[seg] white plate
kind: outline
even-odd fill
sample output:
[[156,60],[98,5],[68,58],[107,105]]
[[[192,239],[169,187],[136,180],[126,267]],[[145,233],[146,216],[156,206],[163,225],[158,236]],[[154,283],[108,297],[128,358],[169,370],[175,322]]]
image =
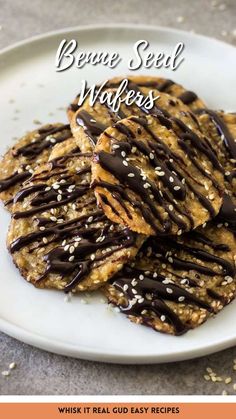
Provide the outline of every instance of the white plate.
[[[57,109],[62,106],[66,106],[80,89],[80,79],[87,79],[90,84],[115,75],[127,74],[127,63],[132,53],[132,44],[139,39],[146,39],[150,42],[152,50],[170,52],[178,41],[185,42],[184,62],[176,72],[164,70],[160,71],[151,70],[150,74],[159,74],[172,78],[198,93],[212,108],[235,109],[236,61],[235,49],[231,46],[215,40],[170,29],[138,26],[107,26],[105,27],[84,27],[66,30],[41,36],[16,45],[2,52],[0,56],[0,116],[1,138],[0,151],[3,152],[12,142],[12,137],[20,135],[33,128],[33,120],[37,119],[43,122],[66,120],[65,112]],[[92,297],[89,304],[82,304],[80,296],[73,297],[71,303],[64,302],[64,295],[58,292],[38,290],[23,280],[13,265],[5,245],[5,238],[10,215],[1,206],[0,211],[0,221],[1,235],[0,239],[1,259],[0,300],[0,327],[2,331],[32,345],[61,354],[93,360],[124,363],[150,363],[182,360],[211,353],[236,344],[236,330],[234,320],[236,313],[235,301],[216,317],[197,329],[181,337],[173,337],[156,333],[150,329],[133,324],[121,314],[109,311],[99,295]],[[78,40],[81,49],[119,51],[124,60],[114,71],[100,66],[86,66],[83,70],[72,69],[59,73],[55,72],[54,62],[56,49],[63,38]]]

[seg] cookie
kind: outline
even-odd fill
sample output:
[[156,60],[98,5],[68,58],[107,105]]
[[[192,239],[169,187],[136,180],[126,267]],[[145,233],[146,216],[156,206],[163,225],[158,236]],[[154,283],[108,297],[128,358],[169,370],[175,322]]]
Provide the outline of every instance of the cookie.
[[0,197],[8,207],[10,210],[12,202],[12,199],[15,194],[21,187],[24,182],[29,179],[35,169],[39,166],[47,161],[53,146],[57,143],[64,141],[72,136],[69,125],[65,125],[58,123],[54,124],[50,124],[28,133],[23,137],[17,141],[15,145],[4,155],[0,163],[1,178],[0,179]]
[[14,197],[13,213],[7,240],[8,248],[16,265],[25,279],[39,288],[53,288],[73,292],[96,289],[118,271],[129,260],[135,256],[143,241],[142,237],[121,226],[112,224],[105,216],[102,210],[97,207],[93,191],[90,187],[91,169],[91,155],[79,153],[73,141],[68,141],[53,150],[53,159],[36,171],[30,179]]
[[[94,105],[91,107],[89,97],[85,100],[82,106],[78,107],[78,98],[68,107],[68,116],[73,134],[77,140],[80,147],[83,152],[92,151],[97,142],[99,135],[108,127],[112,125],[119,120],[132,115],[145,115],[146,111],[144,107],[140,106],[135,102],[129,106],[122,102],[118,111],[114,112],[111,106],[106,103],[101,104],[98,98]],[[141,93],[146,98],[151,90],[153,91],[153,97],[158,97],[158,103],[156,100],[156,106],[161,101],[161,106],[166,110],[171,110],[174,115],[184,117],[187,115],[186,121],[190,121],[190,125],[194,125],[198,122],[188,106],[184,106],[183,98],[180,94],[188,93],[180,86],[175,84],[169,80],[147,77],[138,76],[128,78],[129,82],[126,91],[122,96],[123,99],[126,93],[130,90]],[[109,81],[104,90],[115,95],[122,78],[116,78]],[[199,98],[195,103],[194,109],[205,105]],[[166,90],[175,95],[182,97],[182,100],[176,99],[172,96],[164,93]],[[190,105],[190,100],[184,100]]]
[[[155,89],[161,92],[167,93],[181,100],[184,104],[189,106],[191,110],[194,110],[205,107],[204,102],[199,98],[195,92],[191,91],[169,79],[166,79],[162,77],[146,76],[130,76],[129,74],[128,79],[132,81],[140,87],[147,87],[150,89]],[[115,87],[120,84],[123,78],[119,77],[112,78],[114,79],[109,80],[109,84],[111,87]]]
[[197,113],[201,128],[211,141],[211,145],[219,160],[224,170],[225,191],[222,207],[219,214],[219,220],[230,226],[232,230],[236,232],[236,139],[236,114],[230,113],[225,113],[221,111],[216,112],[208,109],[201,109]]
[[95,157],[92,165],[93,183],[98,201],[108,218],[115,222],[128,226],[131,230],[148,235],[160,235],[181,234],[203,224],[208,220],[216,216],[221,206],[223,181],[222,168],[209,144],[199,131],[190,129],[183,121],[175,117],[158,107],[152,110],[153,114],[143,118],[133,117],[122,120],[106,130],[100,137],[95,149]]
[[129,316],[132,321],[151,327],[157,331],[176,335],[180,335],[200,325],[210,317],[218,312],[234,298],[236,294],[235,264],[236,260],[236,240],[234,235],[223,227],[218,229],[210,223],[206,228],[201,228],[177,238],[149,238],[143,245],[136,258],[134,263],[128,264],[104,287],[103,291],[110,302],[118,306],[122,312]]

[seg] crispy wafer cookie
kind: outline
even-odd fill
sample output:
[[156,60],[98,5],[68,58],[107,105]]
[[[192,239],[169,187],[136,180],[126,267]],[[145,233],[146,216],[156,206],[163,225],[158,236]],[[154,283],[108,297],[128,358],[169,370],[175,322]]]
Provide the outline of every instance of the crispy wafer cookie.
[[188,233],[178,238],[157,239],[153,237],[148,239],[144,244],[137,256],[135,262],[128,265],[113,278],[109,282],[103,290],[109,301],[117,305],[123,313],[127,314],[132,321],[153,327],[155,330],[171,334],[180,335],[206,321],[208,317],[218,312],[235,297],[236,291],[235,272],[236,250],[236,241],[234,235],[228,230],[222,227],[218,229],[211,224],[205,229],[200,227],[194,232]]
[[47,161],[53,146],[58,143],[72,137],[69,125],[65,125],[58,123],[54,124],[50,124],[28,133],[23,137],[17,141],[15,145],[4,155],[0,163],[0,170],[1,174],[0,183],[0,197],[8,207],[10,209],[12,203],[12,199],[15,194],[20,188],[24,181],[26,181],[32,174],[35,169]]
[[97,207],[94,194],[90,187],[91,169],[91,155],[79,153],[74,147],[73,140],[69,152],[69,144],[63,144],[59,149],[57,155],[53,150],[54,159],[40,168],[16,195],[14,199],[13,215],[7,239],[8,247],[15,263],[25,279],[40,288],[51,288],[62,289],[66,291],[79,291],[96,289],[105,282],[115,273],[130,259],[134,257],[143,241],[142,237],[121,226],[112,224],[105,216],[102,210]]
[[177,118],[169,116],[158,108],[155,114],[144,118],[132,117],[124,120],[109,128],[101,135],[96,147],[94,161],[92,165],[93,183],[98,201],[108,218],[115,222],[124,224],[134,231],[145,234],[181,234],[194,228],[212,218],[218,213],[222,202],[221,198],[223,181],[222,169],[208,142],[198,131],[189,129],[184,122]]
[[[90,104],[90,97],[86,99],[83,104],[79,107],[77,103],[79,98],[68,108],[68,115],[70,122],[73,135],[75,136],[82,151],[92,151],[100,134],[108,127],[112,125],[116,122],[129,116],[134,115],[141,116],[146,114],[146,109],[136,100],[128,105],[121,101],[119,110],[115,112],[110,104],[106,102],[102,104],[100,101],[102,92],[100,92],[93,106]],[[125,96],[130,90],[142,95],[146,99],[152,89],[154,99],[158,97],[158,103],[164,109],[170,112],[181,119],[184,118],[186,123],[191,126],[196,124],[196,119],[189,106],[184,105],[184,99],[183,95],[185,94],[186,98],[185,102],[190,104],[191,97],[195,105],[193,109],[204,106],[203,102],[199,99],[193,99],[193,92],[187,92],[180,86],[175,84],[169,80],[147,77],[128,77],[128,84],[121,96],[122,101]],[[119,89],[118,87],[123,78],[116,78],[109,81],[104,88],[108,94],[116,95]],[[175,96],[180,96],[180,100],[163,92],[168,91]]]

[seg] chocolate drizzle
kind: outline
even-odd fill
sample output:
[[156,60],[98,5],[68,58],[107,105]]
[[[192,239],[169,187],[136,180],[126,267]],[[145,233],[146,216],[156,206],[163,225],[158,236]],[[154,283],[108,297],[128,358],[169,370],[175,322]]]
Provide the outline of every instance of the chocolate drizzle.
[[200,109],[195,112],[199,115],[205,114],[209,115],[211,121],[212,121],[216,128],[219,135],[222,139],[224,143],[226,148],[233,159],[236,159],[236,143],[227,126],[224,121],[220,116],[220,115],[212,110],[206,109]]
[[76,120],[77,124],[83,128],[85,132],[88,136],[91,142],[93,147],[94,147],[97,141],[97,138],[107,127],[102,124],[94,119],[87,111],[83,110],[81,110],[76,116]]
[[179,97],[178,95],[178,99],[180,99],[183,103],[187,105],[192,104],[196,99],[197,101],[198,97],[194,92],[190,91],[187,91],[183,92]]
[[31,176],[30,172],[28,171],[23,171],[21,172],[16,172],[14,173],[10,176],[4,179],[0,180],[0,192],[6,191],[7,190],[13,186],[20,182],[21,183]]

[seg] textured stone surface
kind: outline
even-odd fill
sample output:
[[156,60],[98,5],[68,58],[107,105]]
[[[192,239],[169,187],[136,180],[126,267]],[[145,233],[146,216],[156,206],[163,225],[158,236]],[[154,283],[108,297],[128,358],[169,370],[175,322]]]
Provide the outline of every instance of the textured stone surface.
[[[206,367],[212,367],[219,375],[230,376],[236,383],[236,372],[232,370],[233,360],[236,356],[236,348],[229,349],[214,355],[190,361],[168,364],[144,366],[131,366],[111,365],[67,358],[42,351],[21,343],[3,334],[0,334],[0,371],[6,370],[11,362],[16,362],[17,366],[8,378],[0,375],[0,394],[9,395],[20,395],[90,394],[144,394],[221,394],[223,389],[233,394],[232,385],[208,382],[203,379]],[[65,27],[83,24],[122,22],[142,23],[175,27],[208,35],[236,44],[236,27],[235,23],[236,5],[235,0],[213,2],[204,0],[195,1],[191,0],[163,0],[159,1],[155,0],[121,0],[117,1],[105,0],[90,1],[86,0],[33,0],[18,0],[10,1],[0,0],[0,47],[2,48],[22,39],[44,32]],[[214,8],[212,3],[218,3]]]

